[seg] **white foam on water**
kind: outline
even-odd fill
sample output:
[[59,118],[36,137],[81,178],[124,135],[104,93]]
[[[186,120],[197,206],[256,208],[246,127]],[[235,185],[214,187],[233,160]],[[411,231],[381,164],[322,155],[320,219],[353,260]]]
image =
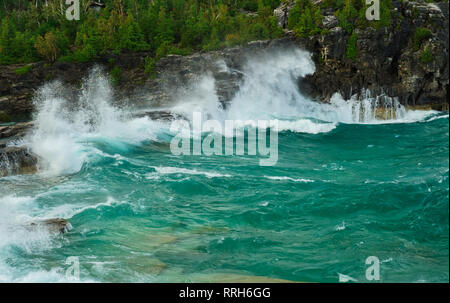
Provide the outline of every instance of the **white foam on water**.
[[[312,134],[327,133],[336,128],[339,123],[366,123],[370,124],[389,123],[404,123],[420,121],[436,112],[424,111],[406,111],[395,98],[384,96],[372,96],[368,91],[359,96],[354,96],[349,100],[344,100],[338,93],[333,96],[329,104],[318,103],[304,96],[299,90],[298,79],[315,72],[315,67],[310,53],[302,50],[294,49],[276,51],[249,58],[242,71],[244,78],[240,88],[227,109],[223,109],[216,92],[216,84],[212,75],[206,74],[189,87],[178,90],[178,101],[169,110],[191,119],[193,112],[202,112],[204,120],[213,119],[221,121],[230,120],[252,121],[263,120],[278,120],[278,131],[287,131]],[[66,97],[68,93],[61,83],[55,82],[48,84],[41,88],[35,100],[37,111],[35,118],[36,125],[24,142],[40,157],[40,172],[50,175],[72,174],[80,171],[84,164],[103,155],[93,146],[99,142],[121,149],[126,149],[128,144],[138,144],[147,140],[158,141],[157,134],[168,132],[168,123],[156,122],[147,117],[131,118],[128,112],[113,106],[113,93],[107,77],[100,68],[94,68],[84,83],[75,99]],[[217,64],[224,71],[229,70],[224,61],[220,59]],[[378,119],[381,113],[384,119]]]
[[358,282],[358,280],[348,275],[342,274],[343,273],[338,273],[338,278],[340,283],[354,282]]
[[422,121],[439,112],[431,110],[407,110],[404,106],[399,103],[398,98],[394,97],[390,97],[384,94],[374,95],[368,90],[364,90],[360,95],[354,95],[348,100],[344,100],[339,93],[334,94],[331,99],[330,102],[331,109],[337,113],[336,118],[338,122],[353,124],[382,124],[405,123],[413,123]]
[[174,174],[195,175],[202,175],[207,177],[208,178],[227,178],[232,177],[231,175],[227,174],[222,174],[215,172],[208,172],[188,169],[175,167],[151,167],[153,168],[160,174]]
[[6,279],[5,282],[22,283],[95,283],[99,282],[90,278],[82,279],[84,278],[80,277],[80,281],[71,277],[67,277],[65,273],[65,268],[61,267],[56,267],[49,270],[42,270],[32,271],[24,275],[22,275],[12,279],[12,281]]
[[[334,95],[329,104],[317,103],[299,92],[298,79],[314,72],[315,68],[310,53],[297,49],[291,49],[249,58],[242,72],[244,76],[242,85],[227,109],[223,110],[216,92],[216,84],[212,75],[206,74],[190,87],[179,92],[178,101],[170,110],[190,119],[193,112],[203,112],[203,119],[230,120],[278,120],[278,131],[287,131],[314,134],[331,132],[340,123],[359,123],[366,124],[426,122],[449,117],[445,116],[433,116],[437,112],[429,111],[408,111],[395,99],[382,95],[373,97],[369,91],[345,101],[338,93]],[[167,123],[153,121],[147,117],[132,118],[127,111],[113,106],[113,92],[106,75],[100,69],[94,68],[75,98],[69,98],[61,82],[50,83],[41,88],[35,99],[37,111],[35,115],[35,126],[29,135],[20,143],[29,146],[40,158],[40,173],[52,176],[79,172],[85,164],[102,157],[112,158],[118,161],[132,161],[118,154],[110,154],[95,147],[98,142],[125,150],[128,144],[137,144],[149,140],[156,141],[158,133],[167,131]],[[65,277],[57,270],[44,270],[18,274],[3,261],[13,246],[27,253],[40,252],[54,248],[59,244],[48,230],[37,227],[31,230],[25,226],[34,220],[59,217],[70,218],[85,211],[105,207],[115,207],[124,203],[110,198],[94,205],[77,204],[73,205],[68,204],[41,210],[35,203],[35,198],[28,197],[2,196],[0,203],[0,281],[37,282],[66,282]],[[174,167],[153,167],[157,172],[146,175],[148,179],[157,179],[159,175],[179,174],[184,175],[200,175],[209,178],[231,178],[230,174]],[[271,180],[309,183],[315,180],[281,176],[264,176]],[[224,72],[229,69],[223,60],[219,64]],[[354,278],[339,274],[341,279],[349,281]]]
[[296,182],[309,183],[316,182],[313,180],[301,178],[295,178],[284,176],[263,176],[266,178],[271,180],[282,181],[289,181]]
[[[422,120],[437,112],[431,111],[418,111],[406,110],[397,100],[384,94],[372,95],[370,91],[364,90],[361,94],[352,96],[350,100],[346,100],[338,93],[334,94],[329,103],[319,103],[303,95],[298,86],[298,80],[315,72],[315,67],[310,53],[299,49],[293,49],[274,51],[267,53],[262,53],[257,56],[249,57],[242,71],[243,77],[243,82],[226,110],[223,110],[216,92],[215,79],[210,75],[205,75],[186,89],[181,90],[178,95],[179,102],[170,110],[191,119],[193,112],[201,112],[204,120],[213,119],[223,122],[227,120],[253,121],[262,120],[278,120],[279,127],[277,131],[286,131],[315,134],[330,132],[336,127],[338,123],[363,124],[411,123]],[[217,64],[221,70],[225,71],[229,70],[224,61],[220,59]]]
[[425,119],[424,121],[419,121],[422,122],[429,122],[441,119],[447,119],[449,118],[449,114],[444,114],[442,115],[437,115],[433,116],[430,118]]
[[281,132],[284,131],[288,131],[302,133],[316,134],[323,133],[327,133],[331,131],[336,128],[337,123],[316,123],[310,120],[306,119],[300,119],[302,120],[290,121],[279,121],[277,131]]
[[12,246],[17,247],[28,253],[34,251],[40,251],[48,249],[52,247],[52,236],[47,229],[37,227],[30,228],[30,225],[36,218],[28,214],[35,207],[33,198],[29,197],[19,197],[12,195],[10,196],[5,196],[0,198],[0,251],[8,249]]
[[[66,204],[49,208],[40,208],[36,202],[36,198],[28,197],[20,197],[13,195],[0,197],[0,282],[35,283],[35,282],[54,283],[80,282],[66,278],[64,268],[40,269],[39,260],[36,260],[36,267],[33,269],[28,269],[12,267],[4,261],[10,258],[16,258],[17,249],[23,254],[32,257],[36,254],[41,254],[57,247],[61,247],[67,240],[58,233],[51,231],[43,226],[31,224],[47,219],[60,218],[70,219],[76,215],[92,209],[98,209],[106,207],[115,207],[127,203],[117,201],[111,197],[108,197],[107,201],[95,204],[96,205]],[[88,279],[81,282],[96,282]],[[65,267],[63,259],[61,266]]]
[[344,221],[340,224],[335,226],[335,230],[337,231],[341,231],[346,229],[346,225]]
[[70,98],[66,97],[63,85],[58,82],[48,84],[41,88],[35,100],[35,104],[38,110],[35,116],[36,125],[26,142],[31,148],[33,152],[40,156],[40,167],[42,172],[51,175],[58,175],[78,172],[83,165],[96,150],[92,145],[93,142],[101,141],[114,146],[123,147],[123,144],[137,144],[146,140],[157,140],[155,132],[159,127],[158,123],[146,117],[131,119],[127,113],[111,105],[113,98],[113,93],[107,78],[99,68],[94,68],[89,76],[85,81],[75,101],[70,101]]
[[10,258],[14,258],[15,254],[12,250],[19,250],[26,255],[30,255],[44,252],[60,245],[60,243],[57,239],[55,234],[51,233],[48,229],[36,225],[32,226],[31,223],[41,219],[28,214],[36,208],[34,199],[30,197],[19,197],[11,195],[0,197],[0,282],[10,282],[14,281],[14,277],[23,273],[17,273],[17,269],[11,267],[4,261]]
[[43,213],[41,217],[43,219],[61,218],[70,219],[77,215],[82,213],[88,210],[94,209],[94,210],[105,207],[116,207],[120,205],[127,204],[127,202],[117,201],[113,197],[108,197],[106,202],[101,202],[93,205],[77,204],[76,205],[70,204],[65,204],[46,210],[44,215]]

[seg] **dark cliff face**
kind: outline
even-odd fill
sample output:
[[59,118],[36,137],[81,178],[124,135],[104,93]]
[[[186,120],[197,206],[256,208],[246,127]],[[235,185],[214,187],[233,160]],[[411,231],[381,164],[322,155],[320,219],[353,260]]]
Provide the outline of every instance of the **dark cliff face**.
[[[335,26],[331,27],[328,34],[317,37],[313,37],[300,41],[308,49],[313,52],[317,70],[315,74],[299,82],[305,91],[318,100],[327,101],[334,92],[340,92],[345,98],[349,98],[351,94],[361,93],[365,88],[376,94],[384,93],[393,97],[398,97],[401,103],[407,106],[416,107],[433,108],[439,110],[448,110],[448,7],[448,2],[442,2],[430,4],[424,2],[402,1],[393,1],[393,15],[391,27],[376,30],[370,27],[363,29],[355,29],[357,53],[356,59],[349,59],[346,55],[346,44],[349,37],[342,28]],[[427,28],[431,34],[418,45],[414,38],[416,31]],[[334,16],[324,17],[324,24],[332,20]],[[424,56],[429,53],[430,58]]]
[[[185,57],[171,55],[160,60],[156,65],[156,77],[151,77],[145,73],[145,58],[148,53],[132,53],[106,56],[90,63],[59,63],[50,64],[42,62],[31,64],[25,72],[17,72],[23,65],[0,66],[0,122],[24,120],[29,119],[33,110],[32,99],[36,89],[48,81],[59,79],[76,93],[82,78],[87,76],[94,64],[104,66],[105,71],[119,70],[114,79],[117,100],[125,100],[130,95],[134,96],[129,100],[133,105],[146,104],[161,105],[171,99],[178,88],[186,86],[193,80],[207,73],[211,74],[216,80],[216,89],[219,99],[225,107],[239,89],[242,78],[241,70],[247,56],[258,56],[259,51],[268,52],[272,49],[295,46],[307,49],[312,53],[316,66],[316,72],[312,75],[298,80],[302,92],[321,102],[327,102],[333,93],[340,92],[346,99],[367,89],[375,94],[384,93],[390,96],[398,97],[401,103],[408,106],[430,108],[441,110],[448,110],[448,2],[429,4],[424,2],[394,1],[392,24],[388,28],[376,29],[371,27],[355,30],[357,37],[356,43],[357,55],[354,59],[347,58],[346,51],[349,36],[337,23],[332,11],[324,11],[323,27],[328,29],[328,33],[305,38],[298,38],[292,33],[287,32],[285,38],[269,41],[255,41],[246,46],[205,53],[200,53]],[[427,28],[432,33],[419,46],[415,45],[414,36],[418,28]],[[281,25],[285,25],[289,14],[289,1],[275,11]],[[431,53],[431,58],[423,58],[425,52]],[[223,70],[223,63],[227,68]]]

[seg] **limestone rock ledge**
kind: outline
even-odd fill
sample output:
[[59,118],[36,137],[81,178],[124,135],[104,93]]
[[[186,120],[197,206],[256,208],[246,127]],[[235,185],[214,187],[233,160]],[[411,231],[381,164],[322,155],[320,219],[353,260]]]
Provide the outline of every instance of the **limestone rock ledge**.
[[25,147],[5,147],[0,149],[0,177],[11,175],[26,174],[31,174],[37,172],[38,157],[35,155]]
[[33,126],[33,122],[24,122],[4,126],[0,126],[0,177],[11,175],[26,174],[34,173],[37,171],[38,157],[33,153],[27,147],[13,144],[15,142],[23,138],[28,130]]

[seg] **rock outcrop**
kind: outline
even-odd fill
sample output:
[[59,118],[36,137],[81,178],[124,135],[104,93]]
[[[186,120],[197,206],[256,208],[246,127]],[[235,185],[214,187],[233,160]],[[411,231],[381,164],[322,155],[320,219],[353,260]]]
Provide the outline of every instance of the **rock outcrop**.
[[[448,1],[427,4],[424,0],[412,1],[403,1],[393,0],[391,24],[387,27],[377,28],[371,25],[355,29],[357,56],[351,60],[346,53],[349,35],[340,27],[334,11],[328,8],[323,10],[322,33],[311,37],[299,38],[286,29],[288,17],[295,1],[286,1],[274,12],[280,24],[285,30],[286,34],[284,38],[268,41],[258,41],[250,43],[246,46],[184,56],[169,55],[156,63],[156,77],[151,77],[145,73],[145,58],[153,54],[143,52],[137,53],[109,54],[89,63],[65,63],[59,62],[52,64],[42,62],[31,64],[28,72],[24,73],[15,72],[24,65],[0,66],[0,123],[9,121],[18,121],[30,118],[33,110],[32,97],[37,89],[47,81],[58,79],[75,91],[94,65],[101,65],[108,71],[114,68],[120,70],[120,74],[115,80],[117,99],[135,106],[152,104],[156,106],[163,105],[192,82],[207,74],[214,77],[217,96],[225,108],[237,92],[243,79],[242,68],[248,53],[258,56],[257,50],[267,50],[273,47],[287,47],[293,44],[308,50],[313,53],[316,69],[314,74],[298,80],[302,92],[321,102],[327,102],[336,91],[347,98],[354,94],[361,94],[367,90],[375,94],[383,93],[392,97],[398,97],[400,102],[405,106],[443,110],[448,110]],[[417,46],[414,40],[414,35],[418,28],[427,28],[432,35]],[[321,1],[312,1],[317,5]]]
[[[362,94],[366,89],[375,94],[383,93],[393,97],[398,97],[401,104],[411,107],[422,108],[432,108],[438,110],[448,110],[448,86],[449,82],[448,63],[448,14],[449,6],[448,2],[428,3],[421,1],[394,1],[390,26],[377,29],[373,27],[359,28],[355,29],[357,56],[353,59],[348,58],[346,53],[349,36],[338,24],[337,19],[332,10],[324,10],[323,26],[329,31],[323,34],[307,38],[299,39],[299,43],[313,53],[317,71],[312,75],[300,80],[300,85],[304,91],[317,100],[325,102],[329,100],[332,94],[339,92],[347,99],[353,94]],[[418,44],[414,37],[417,30],[425,28],[430,31],[430,37]],[[430,51],[429,57],[424,56]]]
[[33,126],[33,122],[24,122],[4,126],[0,126],[0,177],[10,175],[36,173],[38,161],[38,157],[30,151],[27,147],[14,145],[13,143],[23,138],[28,130]]
[[193,55],[187,56],[170,55],[160,60],[156,66],[158,76],[154,79],[146,81],[144,87],[149,88],[144,95],[144,99],[157,106],[162,105],[174,98],[181,91],[202,78],[208,75],[214,77],[215,87],[215,92],[224,109],[226,108],[241,86],[244,77],[242,71],[248,57],[253,56],[258,56],[260,51],[269,51],[273,49],[287,48],[295,44],[291,37],[264,41],[255,41],[250,43],[244,47],[238,47],[205,53],[197,53]]
[[8,147],[0,148],[0,177],[10,175],[24,174],[28,174],[35,173],[37,169],[37,156],[32,153],[28,148],[24,147],[14,147]]
[[294,6],[295,2],[294,0],[289,0],[291,1],[286,1],[282,3],[279,7],[274,10],[274,13],[277,19],[278,25],[284,29],[286,29],[288,22],[289,13],[293,6]]
[[49,232],[57,234],[63,234],[68,232],[73,229],[73,228],[69,221],[59,218],[55,218],[57,219],[49,219],[31,223],[30,226],[31,229],[34,229],[38,227],[47,229]]
[[151,120],[158,121],[164,121],[164,122],[183,119],[187,120],[186,119],[186,118],[178,114],[173,113],[168,111],[146,111],[144,112],[138,113],[133,116],[137,118],[146,117],[150,118]]
[[9,124],[11,125],[0,126],[0,139],[5,139],[9,138],[11,139],[13,137],[17,139],[22,138],[26,133],[34,124],[33,122],[21,122],[23,123]]

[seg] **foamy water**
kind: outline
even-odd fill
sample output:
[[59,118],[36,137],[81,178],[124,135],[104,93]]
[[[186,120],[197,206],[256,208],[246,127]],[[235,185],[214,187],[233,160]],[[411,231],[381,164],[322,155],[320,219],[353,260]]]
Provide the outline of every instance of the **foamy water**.
[[[204,120],[215,119],[222,122],[229,120],[255,121],[260,120],[278,120],[278,132],[286,131],[315,134],[333,131],[338,123],[362,123],[366,124],[405,123],[420,121],[436,113],[432,111],[406,111],[395,98],[383,96],[371,96],[369,92],[365,92],[362,97],[355,96],[346,101],[337,93],[332,98],[330,104],[321,104],[307,98],[298,90],[297,79],[313,73],[315,69],[310,53],[295,49],[265,55],[256,59],[250,58],[243,70],[244,83],[232,101],[229,109],[223,111],[216,93],[214,78],[210,75],[206,75],[190,87],[179,92],[179,101],[168,110],[191,119],[194,112],[202,112]],[[94,68],[74,101],[64,97],[65,89],[61,83],[55,82],[42,87],[35,99],[37,110],[35,117],[36,125],[24,144],[29,145],[34,152],[41,157],[41,171],[53,175],[79,172],[84,163],[93,157],[98,150],[92,147],[92,142],[100,141],[126,150],[128,144],[140,144],[145,141],[158,141],[158,134],[168,131],[169,123],[155,122],[146,117],[138,118],[131,118],[129,113],[112,105],[113,93],[107,77],[100,68]],[[380,120],[376,115],[376,108],[383,108],[388,115]]]
[[[315,71],[310,53],[293,49],[249,59],[243,70],[243,83],[227,110],[223,110],[215,90],[214,78],[207,74],[188,88],[179,91],[177,99],[167,110],[191,119],[194,112],[201,112],[204,119],[252,121],[246,125],[253,128],[256,120],[278,120],[280,159],[276,167],[262,169],[253,157],[180,157],[170,154],[168,143],[174,134],[170,133],[170,123],[153,121],[149,117],[134,118],[133,109],[113,107],[113,91],[105,74],[98,68],[94,69],[75,98],[68,98],[63,84],[56,82],[45,85],[36,96],[35,126],[21,144],[29,146],[40,158],[38,175],[0,178],[0,282],[68,282],[64,273],[65,256],[74,255],[82,257],[84,281],[183,281],[183,270],[195,277],[198,270],[220,272],[232,268],[241,274],[268,275],[298,281],[336,281],[340,278],[351,279],[344,272],[360,280],[364,278],[349,258],[362,258],[367,254],[379,254],[399,267],[392,276],[403,277],[400,269],[407,268],[404,281],[418,280],[414,274],[420,266],[415,254],[426,250],[438,281],[449,275],[436,265],[449,241],[441,236],[448,229],[448,218],[439,216],[448,204],[444,199],[448,194],[448,142],[448,115],[429,111],[408,111],[394,98],[372,95],[367,91],[346,101],[337,93],[327,105],[306,98],[298,89],[297,79]],[[28,230],[27,223],[57,217],[70,218],[75,228],[68,236],[54,235],[43,229]],[[435,246],[430,248],[417,237],[422,231]],[[404,230],[406,234],[388,233],[376,226],[391,226],[392,230]],[[232,255],[239,253],[247,265],[246,271]],[[340,257],[336,264],[329,264],[329,251]],[[255,260],[270,260],[270,264],[261,267]],[[340,254],[350,247],[359,247],[349,254]],[[404,250],[403,258],[393,257],[399,250]],[[397,251],[384,252],[388,246],[397,247]],[[205,268],[198,268],[199,259],[204,260]],[[301,272],[302,265],[315,270]],[[223,61],[218,61],[224,70],[228,68]],[[422,203],[421,213],[417,213],[418,203]],[[150,254],[159,260],[148,260]],[[152,233],[157,239],[147,240]],[[369,244],[361,244],[360,236]]]

